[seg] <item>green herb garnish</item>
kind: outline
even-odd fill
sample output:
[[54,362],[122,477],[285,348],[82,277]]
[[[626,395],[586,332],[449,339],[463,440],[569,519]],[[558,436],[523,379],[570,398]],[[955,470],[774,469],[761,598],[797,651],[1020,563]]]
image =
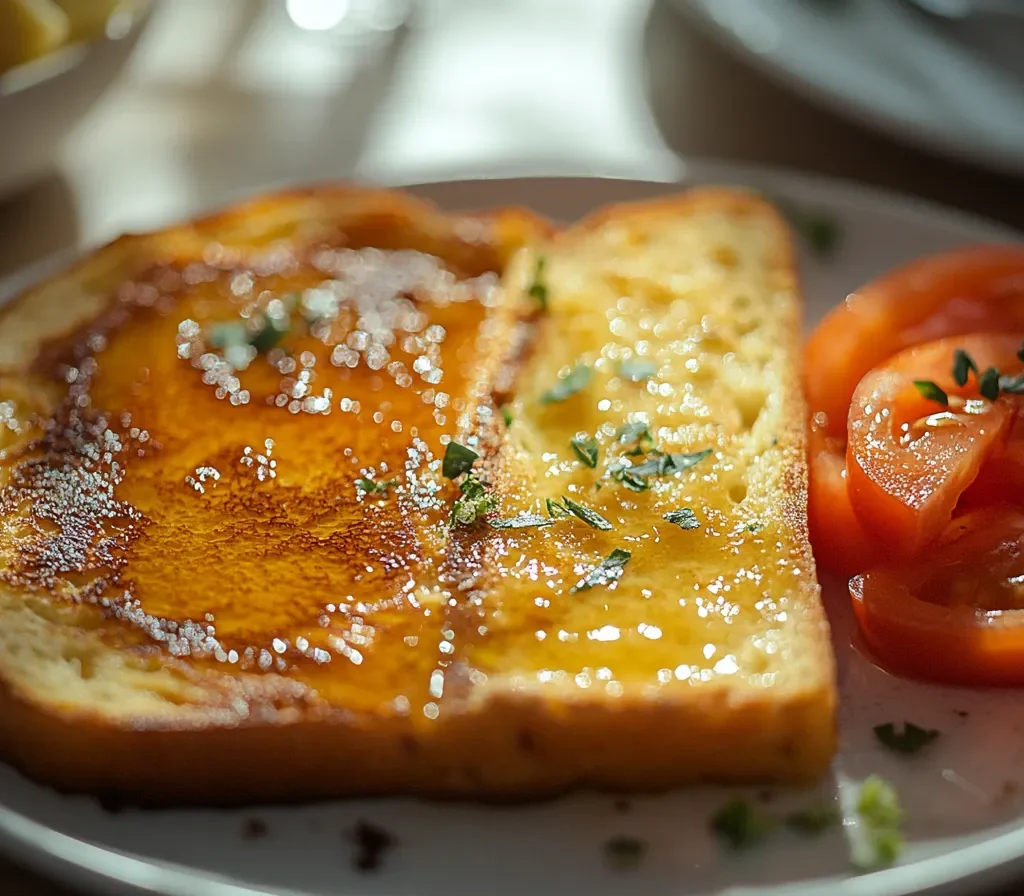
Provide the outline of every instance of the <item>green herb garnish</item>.
[[[996,401],[1000,393],[1020,395],[1024,393],[1024,373],[1015,376],[1003,375],[993,366],[980,371],[975,361],[965,350],[959,348],[954,351],[952,370],[952,377],[957,386],[962,387],[967,385],[971,372],[976,377],[979,394],[990,402]],[[947,393],[933,381],[914,381],[914,385],[925,398],[935,401],[945,406],[950,405]],[[1017,353],[1018,360],[1024,361],[1024,345]]]
[[614,527],[605,518],[595,511],[581,505],[569,497],[563,497],[562,502],[562,506],[565,510],[574,515],[593,528],[605,531],[611,531]]
[[648,424],[643,422],[633,422],[622,425],[616,433],[616,438],[621,445],[653,441],[649,429]]
[[620,870],[628,870],[637,868],[646,856],[648,849],[647,842],[632,837],[618,836],[607,841],[605,845],[605,853],[609,863],[614,868]]
[[542,395],[540,400],[542,404],[549,404],[563,401],[587,386],[592,376],[592,371],[589,366],[582,364],[576,364],[567,376],[558,380],[555,385]]
[[940,736],[940,731],[932,729],[926,729],[905,721],[902,731],[897,731],[893,723],[887,723],[875,726],[873,730],[876,737],[883,745],[896,752],[913,755]]
[[691,530],[699,528],[700,524],[693,510],[689,508],[684,508],[664,514],[663,518],[667,521],[676,525],[685,530]]
[[745,800],[737,798],[725,804],[711,817],[710,824],[712,829],[731,849],[738,850],[747,848],[765,840],[775,826],[775,822],[770,818],[759,813]]
[[628,467],[619,463],[609,468],[608,474],[613,480],[622,484],[633,491],[638,492],[642,492],[650,488],[649,483],[645,477],[635,475],[633,467]]
[[570,593],[588,590],[596,586],[614,584],[621,578],[625,567],[631,557],[631,552],[627,550],[616,548],[609,555],[600,565],[596,567],[586,576],[570,589]]
[[282,338],[290,329],[290,320],[286,319],[279,321],[266,316],[263,323],[259,330],[252,334],[249,340],[250,345],[260,354],[265,354],[275,347]]
[[505,426],[510,427],[513,421],[513,417],[510,411],[506,405],[501,405],[501,411]]
[[954,380],[958,386],[965,386],[968,380],[969,373],[972,372],[978,377],[979,371],[973,359],[964,350],[957,348],[954,354],[953,375]]
[[785,825],[798,832],[808,834],[818,834],[841,821],[841,815],[835,807],[824,805],[818,805],[790,813],[785,818]]
[[212,326],[210,332],[209,341],[212,346],[218,348],[225,348],[236,345],[250,345],[249,333],[245,324],[240,321],[225,323],[219,323]]
[[651,359],[640,357],[634,357],[627,359],[623,359],[618,364],[618,371],[619,375],[634,382],[640,382],[649,379],[657,373],[658,365]]
[[593,468],[597,466],[599,451],[598,444],[594,438],[585,434],[579,434],[571,439],[571,446],[577,458],[584,464],[589,467]]
[[658,454],[638,465],[631,467],[629,471],[633,476],[647,477],[669,475],[686,470],[695,465],[712,453],[712,449],[708,448],[697,452],[686,454],[679,453],[671,454]]
[[877,776],[869,776],[860,786],[856,806],[859,822],[852,838],[851,860],[855,866],[863,870],[874,869],[891,865],[900,854],[903,844],[902,830],[903,812],[897,793],[889,783]]
[[552,518],[556,518],[569,515],[569,512],[564,505],[557,500],[549,497],[545,499],[545,504],[548,515]]
[[392,488],[399,484],[399,480],[395,479],[386,481],[378,482],[365,478],[356,479],[356,484],[359,490],[365,494],[385,494]]
[[814,254],[819,257],[824,258],[832,254],[839,244],[842,235],[838,220],[833,216],[822,211],[806,209],[785,200],[777,200],[775,204],[780,209]]
[[450,528],[470,525],[494,509],[495,501],[475,475],[469,474],[464,479],[460,485],[462,496],[453,503],[449,524]]
[[915,380],[913,384],[918,391],[925,399],[936,402],[948,407],[948,397],[945,391],[940,388],[937,384],[931,381]]
[[985,398],[990,401],[994,402],[998,397],[1000,389],[1000,376],[998,371],[994,368],[990,367],[983,372],[978,379],[979,392]]
[[489,520],[488,523],[492,528],[499,529],[519,529],[535,527],[547,527],[553,525],[553,520],[538,514],[530,513],[525,513],[516,517],[504,519],[493,520]]
[[442,465],[442,472],[445,478],[454,479],[464,473],[468,473],[479,456],[476,452],[454,441],[450,441],[446,447]]
[[535,300],[541,311],[546,311],[548,307],[548,292],[547,285],[543,282],[544,271],[546,264],[546,256],[539,256],[536,263],[533,280],[528,290],[528,295]]

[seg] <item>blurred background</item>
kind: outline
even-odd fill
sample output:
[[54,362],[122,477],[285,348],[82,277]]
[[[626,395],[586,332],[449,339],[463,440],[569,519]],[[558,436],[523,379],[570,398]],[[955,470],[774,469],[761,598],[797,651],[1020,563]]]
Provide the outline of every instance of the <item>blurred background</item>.
[[59,250],[95,244],[126,230],[155,226],[277,183],[353,177],[396,183],[487,174],[591,174],[661,180],[677,178],[697,159],[712,157],[833,174],[916,193],[1024,227],[1024,2],[981,0],[982,13],[962,15],[967,0],[195,0],[0,0],[0,146],[0,276]]

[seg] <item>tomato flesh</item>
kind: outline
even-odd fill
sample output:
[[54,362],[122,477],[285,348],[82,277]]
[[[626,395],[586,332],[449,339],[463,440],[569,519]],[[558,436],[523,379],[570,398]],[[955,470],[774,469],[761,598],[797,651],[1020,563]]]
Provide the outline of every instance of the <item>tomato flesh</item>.
[[861,378],[894,354],[911,346],[950,336],[992,330],[1024,330],[1024,246],[978,246],[918,260],[901,267],[857,290],[819,324],[806,346],[804,357],[804,382],[811,413],[823,413],[826,432],[841,437],[846,425],[848,405]]
[[973,685],[1024,685],[1024,513],[1008,507],[996,507],[965,514],[952,522],[926,557],[916,562],[880,567],[852,579],[849,586],[853,607],[865,639],[878,659],[894,672],[936,682]]
[[827,436],[812,422],[808,435],[809,481],[808,512],[809,531],[815,558],[819,566],[831,572],[848,577],[878,563],[884,557],[881,543],[870,537],[863,528],[853,509],[847,487],[845,442]]
[[[906,350],[866,375],[857,387],[848,414],[847,481],[851,504],[864,529],[901,554],[914,555],[937,537],[948,524],[963,493],[977,478],[988,458],[1002,449],[1016,414],[1017,398],[1008,397],[992,402],[979,398],[977,382],[972,378],[966,386],[958,386],[951,377],[952,360],[957,347],[966,351],[982,370],[992,365],[1010,375],[1022,367],[1016,353],[1022,342],[1021,334],[994,333],[944,339]],[[952,397],[949,408],[923,396],[914,384],[915,380],[932,380]]]

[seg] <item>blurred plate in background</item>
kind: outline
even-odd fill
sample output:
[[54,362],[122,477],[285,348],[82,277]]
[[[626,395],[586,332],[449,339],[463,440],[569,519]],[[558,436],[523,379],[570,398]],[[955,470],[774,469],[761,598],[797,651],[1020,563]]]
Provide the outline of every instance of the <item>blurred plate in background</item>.
[[958,157],[995,170],[1024,175],[1024,39],[1024,24],[997,21],[950,23],[934,20],[901,0],[670,0],[721,43],[769,75],[852,120],[935,153]]

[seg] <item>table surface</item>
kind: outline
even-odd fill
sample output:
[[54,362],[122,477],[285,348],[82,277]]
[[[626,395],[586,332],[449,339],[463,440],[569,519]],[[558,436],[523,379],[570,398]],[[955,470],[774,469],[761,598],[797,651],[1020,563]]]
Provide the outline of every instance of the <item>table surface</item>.
[[[718,158],[775,165],[845,177],[945,202],[1024,229],[1024,182],[920,154],[857,128],[773,85],[715,47],[662,0],[560,0],[521,0],[484,3],[462,0],[425,0],[408,26],[368,40],[366,31],[314,34],[293,28],[279,0],[175,0],[160,7],[128,70],[69,138],[50,178],[0,206],[0,277],[53,253],[93,245],[126,231],[161,224],[279,182],[363,176],[388,181],[446,179],[468,173],[580,173],[647,178],[668,176],[683,158]],[[11,896],[72,896],[67,891],[0,861],[0,891]]]

